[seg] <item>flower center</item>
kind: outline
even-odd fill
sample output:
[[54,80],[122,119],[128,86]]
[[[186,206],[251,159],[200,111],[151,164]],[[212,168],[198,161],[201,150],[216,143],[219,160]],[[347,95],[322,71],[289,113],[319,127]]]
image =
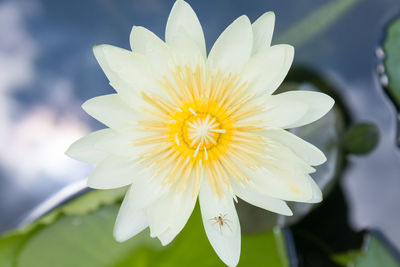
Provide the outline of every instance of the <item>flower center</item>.
[[[183,129],[183,135],[184,139],[190,148],[195,149],[199,152],[199,149],[209,149],[216,145],[219,137],[221,133],[225,133],[227,131],[220,128],[220,124],[215,118],[208,114],[204,115],[199,115],[195,113],[186,122]],[[197,155],[196,151],[194,157]]]

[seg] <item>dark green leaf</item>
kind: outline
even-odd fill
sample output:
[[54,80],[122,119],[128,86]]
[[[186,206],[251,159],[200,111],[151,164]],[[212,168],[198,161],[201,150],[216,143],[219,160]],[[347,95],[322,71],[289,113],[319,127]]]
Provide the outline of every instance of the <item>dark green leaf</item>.
[[344,266],[370,267],[384,266],[385,267],[399,267],[400,265],[398,261],[394,258],[392,254],[382,243],[374,234],[369,234],[366,240],[365,248],[359,251],[353,251],[346,253],[337,254],[333,258],[336,262]]
[[[34,229],[25,230],[24,234],[18,232],[19,239],[11,234],[0,239],[0,246],[6,253],[3,260],[8,264],[3,266],[26,266],[33,267],[60,266],[82,266],[86,267],[95,266],[160,266],[164,267],[171,266],[224,266],[213,250],[209,243],[204,231],[198,206],[196,208],[187,225],[171,245],[163,248],[157,239],[150,239],[148,230],[124,243],[118,243],[113,239],[112,230],[119,205],[110,204],[96,209],[88,213],[80,209],[67,213],[63,206],[63,214],[49,223],[40,225]],[[275,231],[254,235],[242,236],[242,254],[239,266],[288,266],[288,260],[286,256],[285,246],[281,232],[277,228]],[[69,209],[79,203],[84,206],[88,205],[85,201],[93,202],[91,197],[81,197],[76,200],[74,205],[68,204]],[[12,247],[15,243],[18,248]],[[16,265],[12,264],[15,258]],[[19,243],[23,238],[25,242]]]
[[389,79],[389,83],[388,88],[390,94],[393,98],[399,109],[400,107],[400,17],[398,19],[392,22],[388,28],[386,38],[383,46],[386,56],[384,64],[385,64],[387,74]]
[[29,238],[41,228],[54,222],[61,216],[65,214],[71,215],[78,214],[84,214],[97,209],[101,206],[119,201],[125,192],[125,189],[117,189],[115,190],[110,190],[104,191],[100,190],[92,191],[86,193],[80,197],[56,209],[37,221],[15,231],[10,233],[7,233],[0,238],[0,266],[5,267],[14,266],[15,259],[18,252]]
[[15,266],[15,257],[17,254],[18,250],[23,242],[25,238],[25,236],[21,234],[16,234],[14,235],[10,235],[2,238],[0,242],[0,266],[5,267],[10,267]]
[[344,148],[347,153],[356,154],[360,155],[369,153],[377,146],[379,139],[379,132],[377,128],[374,124],[366,123],[362,123],[351,126],[345,135],[343,140],[343,144]]

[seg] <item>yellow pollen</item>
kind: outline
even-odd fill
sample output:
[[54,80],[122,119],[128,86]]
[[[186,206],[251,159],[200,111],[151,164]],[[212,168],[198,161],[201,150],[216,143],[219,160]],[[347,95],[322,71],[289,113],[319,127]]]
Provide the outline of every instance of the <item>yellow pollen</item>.
[[264,158],[258,156],[265,144],[263,139],[258,133],[259,128],[254,122],[241,120],[260,113],[264,108],[252,102],[256,96],[248,93],[246,83],[241,81],[239,75],[206,72],[199,66],[192,70],[189,66],[178,66],[168,77],[164,76],[160,82],[164,91],[163,96],[152,93],[142,93],[142,98],[146,104],[143,110],[155,119],[147,121],[138,121],[138,129],[145,134],[132,142],[136,146],[149,146],[140,156],[143,163],[161,177],[163,184],[167,185],[172,189],[179,191],[183,190],[188,186],[192,186],[193,195],[197,193],[202,179],[207,179],[214,193],[220,196],[230,187],[230,181],[235,180],[243,184],[250,180],[238,165],[251,166],[260,166]]

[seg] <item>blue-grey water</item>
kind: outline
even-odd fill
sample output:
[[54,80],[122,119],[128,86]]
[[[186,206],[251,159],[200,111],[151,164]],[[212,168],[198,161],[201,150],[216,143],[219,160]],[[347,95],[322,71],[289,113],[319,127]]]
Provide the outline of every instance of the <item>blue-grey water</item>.
[[[94,44],[106,43],[129,48],[129,33],[133,25],[145,26],[163,38],[166,20],[173,1],[153,0],[128,0],[118,1],[104,0],[68,1],[36,0],[2,0],[0,4],[0,232],[15,228],[32,210],[59,191],[71,185],[76,185],[67,194],[80,187],[91,167],[74,161],[62,154],[70,143],[92,130],[103,127],[80,109],[80,104],[92,97],[113,92],[93,56],[91,48]],[[371,228],[379,229],[400,249],[400,214],[398,204],[400,200],[400,154],[395,144],[396,124],[396,112],[394,106],[383,90],[376,75],[376,50],[384,35],[384,27],[392,18],[400,13],[400,0],[348,0],[349,4],[336,11],[331,10],[318,18],[323,28],[315,30],[315,23],[298,30],[289,30],[326,5],[347,1],[293,0],[246,1],[236,0],[193,0],[189,2],[196,11],[202,24],[209,49],[223,29],[238,16],[246,13],[252,21],[266,11],[272,10],[276,12],[275,44],[279,39],[293,42],[296,48],[295,65],[312,69],[319,75],[332,82],[345,106],[349,116],[354,122],[367,121],[377,125],[381,136],[379,145],[374,152],[366,156],[348,156],[349,165],[344,174],[342,185],[349,203],[351,223],[356,229]]]

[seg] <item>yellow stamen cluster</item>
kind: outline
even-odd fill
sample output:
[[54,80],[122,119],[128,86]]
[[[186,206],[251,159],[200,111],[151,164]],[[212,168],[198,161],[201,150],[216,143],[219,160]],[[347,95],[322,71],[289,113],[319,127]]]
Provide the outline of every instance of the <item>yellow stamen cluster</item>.
[[145,111],[157,119],[145,121],[138,121],[139,125],[149,133],[148,137],[139,138],[134,141],[134,145],[153,145],[149,150],[142,154],[143,161],[148,163],[148,168],[153,168],[157,176],[161,175],[164,183],[181,191],[188,185],[192,184],[194,195],[198,190],[202,177],[206,177],[211,185],[213,192],[219,195],[223,195],[223,184],[230,188],[230,178],[242,183],[249,180],[237,163],[252,167],[259,167],[261,156],[265,151],[265,140],[256,132],[260,130],[259,121],[253,121],[247,118],[262,112],[262,107],[252,103],[254,96],[246,90],[247,84],[240,81],[239,76],[230,74],[224,76],[220,73],[205,73],[199,65],[194,71],[186,65],[185,67],[176,67],[169,77],[164,76],[161,82],[164,91],[159,95],[152,93],[142,93],[142,98],[148,104]]

